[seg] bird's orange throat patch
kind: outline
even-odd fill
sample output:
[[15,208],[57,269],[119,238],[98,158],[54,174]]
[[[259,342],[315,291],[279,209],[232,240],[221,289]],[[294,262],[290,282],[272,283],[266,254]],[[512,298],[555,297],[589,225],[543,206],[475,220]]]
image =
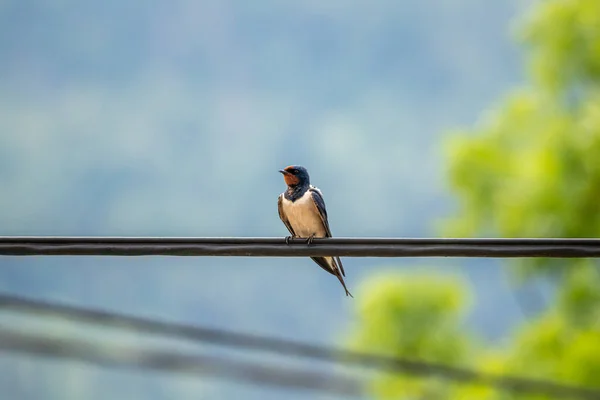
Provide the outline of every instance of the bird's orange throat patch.
[[288,173],[289,174],[284,174],[284,180],[286,184],[286,185],[291,186],[297,185],[299,182],[299,178],[293,175]]

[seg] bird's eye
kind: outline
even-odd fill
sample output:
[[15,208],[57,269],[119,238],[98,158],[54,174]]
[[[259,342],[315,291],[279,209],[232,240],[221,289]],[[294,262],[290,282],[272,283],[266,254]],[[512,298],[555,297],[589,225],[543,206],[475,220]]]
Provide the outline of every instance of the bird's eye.
[[297,169],[293,169],[292,172],[293,174],[297,174],[299,171]]

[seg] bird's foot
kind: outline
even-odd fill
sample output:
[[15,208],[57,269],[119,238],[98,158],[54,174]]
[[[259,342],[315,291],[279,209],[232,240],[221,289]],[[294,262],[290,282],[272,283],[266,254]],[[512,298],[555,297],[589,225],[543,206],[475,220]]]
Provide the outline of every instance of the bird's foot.
[[306,241],[307,245],[311,246],[315,237],[315,235],[313,234],[309,236]]
[[285,238],[285,242],[288,246],[290,244],[290,240],[294,237],[290,236],[286,236]]

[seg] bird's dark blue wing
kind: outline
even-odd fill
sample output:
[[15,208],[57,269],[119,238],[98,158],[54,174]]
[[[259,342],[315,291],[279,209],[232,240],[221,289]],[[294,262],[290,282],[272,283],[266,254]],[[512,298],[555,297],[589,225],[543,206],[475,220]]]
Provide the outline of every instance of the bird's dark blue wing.
[[[319,189],[312,187],[308,190],[310,190],[312,199],[318,211],[322,221],[324,227],[326,232],[326,237],[333,237],[329,226],[326,208],[324,200],[321,193]],[[341,276],[345,276],[345,272],[340,257],[333,257],[334,268],[338,268],[341,274]],[[323,267],[319,262],[315,261],[316,262]]]
[[329,226],[326,208],[324,200],[320,191],[316,188],[312,188],[308,190],[310,190],[312,199],[318,211],[326,231],[326,237],[332,237],[331,231]]

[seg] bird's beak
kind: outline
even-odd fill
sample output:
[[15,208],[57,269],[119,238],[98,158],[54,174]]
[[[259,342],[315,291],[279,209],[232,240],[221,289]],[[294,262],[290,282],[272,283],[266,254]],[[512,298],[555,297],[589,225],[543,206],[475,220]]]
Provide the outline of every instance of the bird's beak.
[[280,170],[278,171],[284,175],[286,175],[291,174],[287,171],[283,170]]

